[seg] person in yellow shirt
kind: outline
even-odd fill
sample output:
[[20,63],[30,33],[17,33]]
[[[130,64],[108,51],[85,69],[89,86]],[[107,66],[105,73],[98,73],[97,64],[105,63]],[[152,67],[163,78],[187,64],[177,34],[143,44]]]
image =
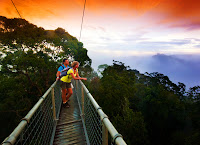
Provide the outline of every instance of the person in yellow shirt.
[[[56,80],[60,80],[61,76],[61,72],[66,69],[71,68],[69,67],[69,63],[68,59],[64,58],[63,60],[63,64],[59,67],[56,75],[57,76]],[[64,102],[66,99],[66,97],[63,97],[64,96],[65,96],[67,92],[66,88],[64,89],[62,89],[62,95],[62,100],[65,99]]]
[[65,89],[67,93],[68,92],[67,96],[65,96],[66,92],[65,95],[63,92],[62,96],[63,102],[63,106],[69,108],[69,104],[68,101],[72,94],[73,94],[71,81],[72,79],[77,80],[87,80],[87,78],[81,78],[78,73],[79,62],[78,61],[74,61],[71,65],[72,68],[67,71],[67,75],[62,77],[60,80],[61,80],[61,87],[64,91]]

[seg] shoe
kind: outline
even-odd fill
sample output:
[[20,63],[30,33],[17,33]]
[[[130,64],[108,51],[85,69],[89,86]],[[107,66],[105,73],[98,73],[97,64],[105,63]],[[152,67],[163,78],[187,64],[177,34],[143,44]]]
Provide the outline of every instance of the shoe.
[[63,104],[64,109],[65,108],[69,108],[70,106],[68,102],[64,103],[66,104]]

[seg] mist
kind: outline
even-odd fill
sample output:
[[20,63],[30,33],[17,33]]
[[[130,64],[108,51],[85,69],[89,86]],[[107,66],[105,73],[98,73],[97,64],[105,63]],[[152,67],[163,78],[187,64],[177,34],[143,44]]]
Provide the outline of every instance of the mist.
[[184,83],[186,85],[186,89],[188,89],[191,87],[195,86],[200,85],[200,55],[175,55],[155,54],[157,55],[149,56],[139,56],[119,57],[115,57],[111,55],[105,55],[102,57],[96,57],[92,58],[93,61],[92,66],[96,71],[98,67],[98,66],[102,64],[105,64],[112,65],[113,61],[113,60],[118,61],[125,63],[125,66],[130,66],[131,69],[136,69],[142,73],[149,72],[147,73],[157,72],[161,73],[169,77],[170,80],[175,83],[178,84],[178,82]]

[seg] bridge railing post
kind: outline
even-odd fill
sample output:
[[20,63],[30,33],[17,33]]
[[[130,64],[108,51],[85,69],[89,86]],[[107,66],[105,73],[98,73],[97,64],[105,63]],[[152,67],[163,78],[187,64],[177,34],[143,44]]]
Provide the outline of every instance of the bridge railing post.
[[84,115],[84,93],[83,86],[81,86],[81,90],[82,98],[82,112],[83,118],[85,118]]
[[52,103],[53,109],[52,107],[53,115],[54,120],[56,120],[56,112],[55,101],[54,88],[52,88],[51,93],[52,99]]
[[[121,145],[126,145],[125,141],[123,139],[122,135],[118,133],[118,132],[108,118],[108,117],[103,111],[96,101],[90,93],[84,84],[79,79],[79,83],[83,88],[83,90],[85,94],[85,96],[84,96],[87,101],[85,101],[87,105],[85,107],[85,122],[86,130],[88,131],[87,135],[88,134],[89,143],[92,144],[97,144],[108,145],[108,142],[112,144]],[[109,142],[108,137],[108,133],[111,138],[111,139]],[[79,89],[82,89],[80,86]],[[81,94],[78,95],[81,97]],[[81,109],[81,106],[80,107]]]
[[108,131],[106,127],[102,121],[102,145],[108,145]]
[[78,81],[75,81],[76,87],[76,91],[78,88]]

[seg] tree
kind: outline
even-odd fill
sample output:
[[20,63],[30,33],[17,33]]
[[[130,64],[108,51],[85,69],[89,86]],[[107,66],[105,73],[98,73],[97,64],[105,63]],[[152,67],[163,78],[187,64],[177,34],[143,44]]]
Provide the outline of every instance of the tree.
[[149,143],[148,142],[147,135],[147,131],[145,127],[144,119],[141,112],[137,112],[137,111],[131,109],[130,106],[129,99],[131,98],[135,98],[136,96],[134,94],[135,90],[134,86],[135,80],[135,75],[133,71],[129,71],[127,66],[120,62],[114,61],[112,66],[107,66],[109,67],[105,68],[102,74],[103,77],[99,80],[96,80],[95,83],[99,82],[99,86],[95,84],[97,91],[99,88],[99,94],[96,95],[99,97],[95,97],[105,112],[109,117],[111,121],[117,129],[123,136],[127,143],[132,144],[140,145]]
[[39,28],[35,25],[34,25],[23,19],[16,18],[12,19],[7,19],[6,17],[0,16],[0,42],[2,46],[2,48],[1,48],[4,53],[9,52],[7,51],[12,52],[20,50],[24,51],[31,50],[34,52],[39,52],[41,51],[48,54],[56,60],[62,60],[64,57],[71,58],[80,62],[80,66],[91,66],[91,59],[88,57],[86,48],[83,48],[83,43],[78,41],[75,37],[72,36],[62,28],[58,28],[55,30],[44,30],[43,28],[39,27]]
[[101,64],[103,65],[99,65],[97,71],[100,75],[102,78],[102,75],[103,71],[109,66],[106,64]]

